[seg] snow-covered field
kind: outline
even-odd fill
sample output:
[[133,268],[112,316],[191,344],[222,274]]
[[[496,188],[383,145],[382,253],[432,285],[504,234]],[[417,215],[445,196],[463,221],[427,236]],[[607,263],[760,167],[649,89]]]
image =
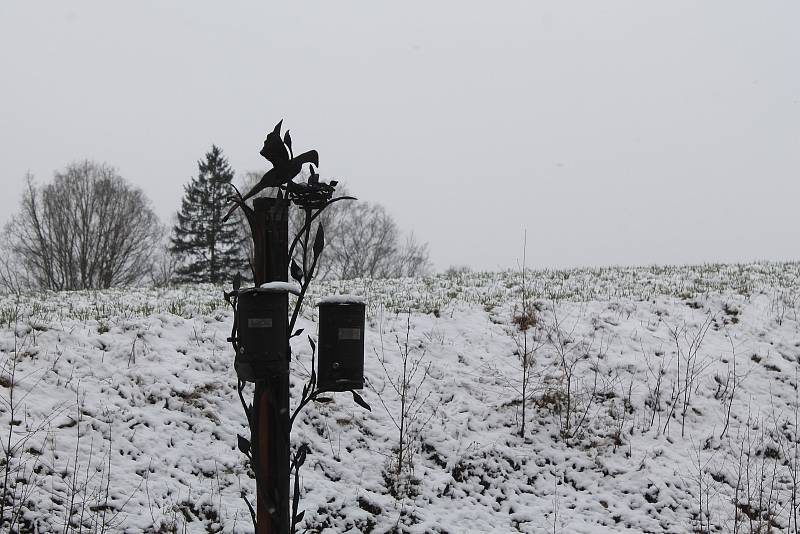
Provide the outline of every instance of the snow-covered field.
[[[537,323],[527,331],[533,355],[525,437],[519,437],[521,369],[514,318],[521,311],[519,273],[463,273],[417,280],[331,282],[317,285],[298,325],[315,334],[314,300],[335,293],[361,294],[368,302],[365,397],[373,412],[359,408],[348,393],[333,394],[333,403],[310,405],[295,427],[294,444],[307,443],[312,451],[302,474],[303,527],[312,532],[566,532],[768,532],[770,527],[793,532],[800,502],[800,440],[798,402],[800,263],[530,271],[527,277]],[[232,318],[217,286],[187,288],[50,294],[0,297],[1,437],[4,452],[0,480],[9,489],[2,516],[22,532],[252,532],[250,517],[241,495],[253,498],[254,485],[235,435],[248,433],[236,388],[228,337]],[[404,356],[418,366],[407,401],[412,458],[396,478],[400,399],[394,391]],[[295,339],[293,391],[298,393],[309,370],[310,348],[304,335]]]

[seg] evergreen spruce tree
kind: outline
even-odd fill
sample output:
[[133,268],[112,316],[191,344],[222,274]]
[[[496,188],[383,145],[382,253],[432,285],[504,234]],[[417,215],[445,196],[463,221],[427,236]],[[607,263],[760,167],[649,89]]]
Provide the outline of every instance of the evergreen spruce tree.
[[179,266],[176,270],[176,281],[180,283],[226,283],[231,281],[237,272],[247,275],[249,269],[244,236],[234,216],[225,222],[221,221],[227,211],[226,199],[231,193],[230,183],[235,174],[217,146],[213,146],[205,156],[205,160],[198,162],[199,174],[186,185],[177,224],[173,228],[170,250],[179,258]]

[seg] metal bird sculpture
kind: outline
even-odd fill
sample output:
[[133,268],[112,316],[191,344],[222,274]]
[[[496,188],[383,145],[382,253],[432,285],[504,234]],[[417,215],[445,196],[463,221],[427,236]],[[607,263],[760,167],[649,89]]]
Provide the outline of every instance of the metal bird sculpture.
[[281,133],[282,120],[281,120],[267,136],[260,154],[274,165],[261,179],[241,200],[243,202],[252,197],[267,187],[277,187],[291,182],[301,171],[304,164],[312,164],[319,167],[319,157],[316,150],[311,150],[294,157],[292,149],[291,137],[288,130],[282,140]]
[[[282,119],[266,137],[260,154],[272,164],[273,168],[266,172],[255,186],[243,196],[239,192],[233,185],[236,195],[229,198],[233,205],[223,219],[224,222],[240,207],[249,221],[254,215],[253,210],[245,202],[269,186],[280,188],[276,197],[290,200],[300,207],[306,209],[322,209],[331,202],[353,198],[349,197],[332,198],[337,181],[323,182],[313,166],[319,166],[319,158],[316,150],[307,151],[295,157],[292,148],[292,139],[288,131],[281,137]],[[306,183],[298,183],[293,181],[296,176],[301,173],[304,164],[309,164],[309,177]]]

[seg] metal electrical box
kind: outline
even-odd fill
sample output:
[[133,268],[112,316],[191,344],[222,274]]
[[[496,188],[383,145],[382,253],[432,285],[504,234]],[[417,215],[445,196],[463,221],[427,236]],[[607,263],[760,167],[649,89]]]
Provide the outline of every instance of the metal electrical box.
[[344,391],[364,388],[364,345],[365,303],[359,299],[344,299],[324,300],[319,303],[319,331],[317,377],[317,389],[327,391]]
[[287,330],[288,292],[283,290],[260,288],[250,288],[239,291],[235,318],[237,335],[238,351],[235,357],[234,367],[240,380],[254,382],[285,374],[287,370]]

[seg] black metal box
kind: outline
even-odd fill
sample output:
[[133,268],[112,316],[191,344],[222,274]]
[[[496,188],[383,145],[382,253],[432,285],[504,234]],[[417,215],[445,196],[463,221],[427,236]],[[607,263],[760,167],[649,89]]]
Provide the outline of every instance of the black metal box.
[[360,298],[334,297],[322,300],[319,304],[319,332],[317,377],[317,389],[327,391],[344,391],[364,388],[364,344],[365,304]]
[[240,291],[238,297],[236,323],[238,350],[235,359],[234,366],[239,379],[253,382],[288,373],[287,346],[288,291],[262,288],[248,288]]

